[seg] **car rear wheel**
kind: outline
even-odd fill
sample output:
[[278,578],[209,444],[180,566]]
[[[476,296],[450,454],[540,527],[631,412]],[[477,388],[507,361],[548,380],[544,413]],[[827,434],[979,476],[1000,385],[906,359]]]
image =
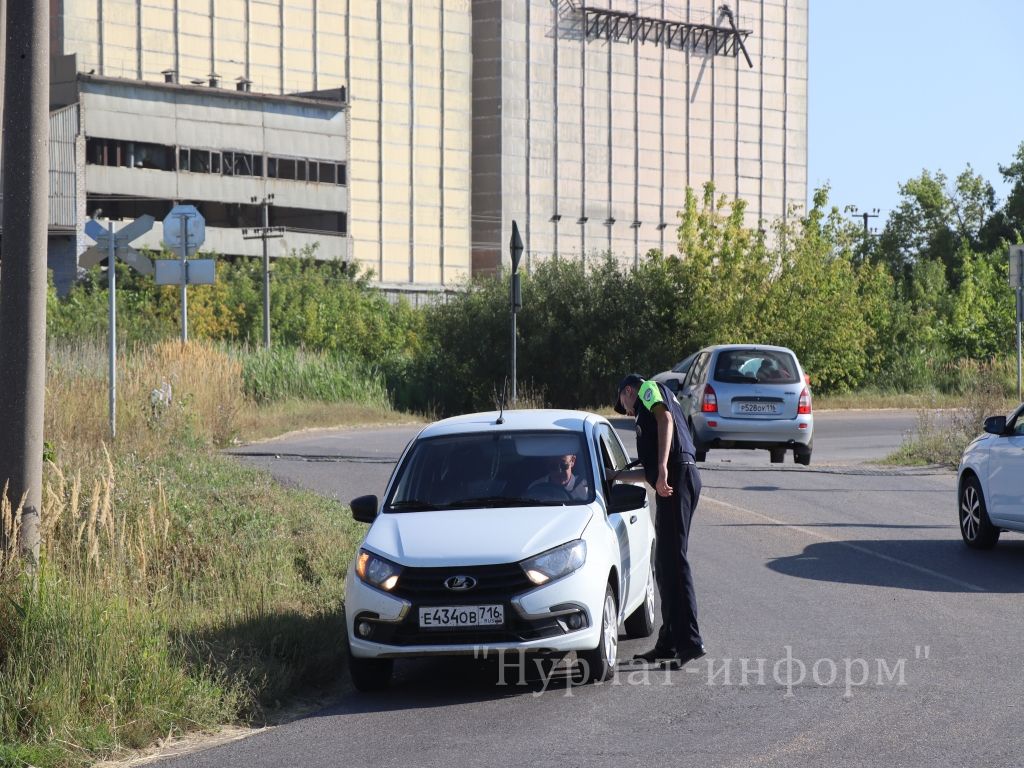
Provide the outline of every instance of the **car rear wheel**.
[[368,659],[349,656],[349,670],[351,679],[355,688],[361,692],[369,692],[383,690],[389,686],[393,671],[393,659]]
[[702,462],[706,461],[708,447],[699,439],[691,421],[690,426],[690,432],[695,451],[694,457],[696,462]]
[[965,479],[961,485],[959,496],[959,521],[962,538],[968,547],[979,549],[991,549],[997,542],[1000,535],[1000,530],[992,525],[988,515],[980,484],[977,478],[972,475]]
[[774,448],[770,450],[770,459],[771,463],[783,463],[785,459],[785,455],[786,451],[785,448]]
[[624,626],[627,637],[632,639],[649,637],[653,633],[655,626],[655,584],[654,561],[652,554],[644,602],[626,619]]
[[618,608],[610,583],[606,588],[603,605],[599,645],[591,651],[578,652],[578,658],[582,662],[582,683],[606,681],[613,676],[617,660],[618,644]]
[[813,441],[805,447],[798,447],[794,449],[794,462],[805,466],[809,466],[811,462],[811,458],[813,447]]

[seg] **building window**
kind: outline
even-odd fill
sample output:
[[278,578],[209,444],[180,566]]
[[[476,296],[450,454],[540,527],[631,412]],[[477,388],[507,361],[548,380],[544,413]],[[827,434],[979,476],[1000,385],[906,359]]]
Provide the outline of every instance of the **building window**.
[[117,167],[140,168],[170,171],[174,170],[174,148],[159,144],[92,137],[86,137],[86,158],[88,164]]

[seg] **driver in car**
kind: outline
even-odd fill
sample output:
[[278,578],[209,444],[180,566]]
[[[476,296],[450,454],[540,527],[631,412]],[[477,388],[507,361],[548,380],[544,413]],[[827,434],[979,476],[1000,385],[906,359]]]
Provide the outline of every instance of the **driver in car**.
[[586,500],[589,496],[589,491],[586,481],[573,472],[577,457],[573,454],[550,457],[547,464],[548,472],[529,485],[528,492],[542,492],[547,488],[554,486],[564,489],[565,493],[574,500]]

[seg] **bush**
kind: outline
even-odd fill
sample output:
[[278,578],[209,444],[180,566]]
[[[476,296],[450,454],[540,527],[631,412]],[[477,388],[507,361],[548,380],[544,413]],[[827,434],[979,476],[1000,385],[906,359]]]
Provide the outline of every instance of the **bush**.
[[271,402],[290,399],[301,399],[328,402],[352,401],[380,407],[388,405],[388,397],[383,378],[366,364],[337,355],[318,353],[286,347],[274,347],[269,350],[250,352],[242,356],[242,379],[246,396],[258,403]]

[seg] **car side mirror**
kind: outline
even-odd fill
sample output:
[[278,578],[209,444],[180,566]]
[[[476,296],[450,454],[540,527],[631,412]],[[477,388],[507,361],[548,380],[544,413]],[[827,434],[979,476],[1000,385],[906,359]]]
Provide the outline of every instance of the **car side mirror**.
[[984,426],[984,431],[989,434],[1000,435],[1004,434],[1006,431],[1006,425],[1007,421],[1005,416],[992,416],[985,419]]
[[376,518],[378,513],[378,498],[374,495],[364,495],[354,499],[349,503],[354,521],[372,524]]
[[608,514],[621,513],[642,508],[647,498],[647,492],[644,487],[630,484],[613,484],[609,493]]

